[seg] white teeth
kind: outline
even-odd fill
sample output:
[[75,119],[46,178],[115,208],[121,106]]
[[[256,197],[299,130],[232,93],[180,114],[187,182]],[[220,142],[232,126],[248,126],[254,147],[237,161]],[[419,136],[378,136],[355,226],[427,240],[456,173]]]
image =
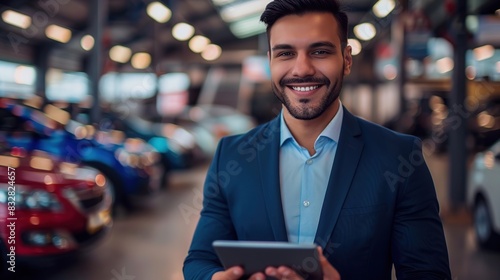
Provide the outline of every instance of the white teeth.
[[292,87],[294,90],[299,91],[306,92],[304,91],[309,91],[319,88],[319,86],[310,86],[308,87]]

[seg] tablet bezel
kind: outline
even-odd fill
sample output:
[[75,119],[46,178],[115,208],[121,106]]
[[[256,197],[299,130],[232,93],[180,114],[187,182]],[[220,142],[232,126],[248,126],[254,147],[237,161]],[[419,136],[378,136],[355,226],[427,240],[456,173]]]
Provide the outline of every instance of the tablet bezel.
[[215,251],[225,269],[235,266],[242,266],[245,272],[244,277],[248,277],[257,272],[263,272],[267,266],[272,266],[277,267],[281,265],[287,266],[295,270],[301,276],[305,279],[323,279],[322,271],[318,256],[317,245],[313,244],[302,244],[285,242],[267,241],[252,241],[230,240],[215,240],[212,244]]

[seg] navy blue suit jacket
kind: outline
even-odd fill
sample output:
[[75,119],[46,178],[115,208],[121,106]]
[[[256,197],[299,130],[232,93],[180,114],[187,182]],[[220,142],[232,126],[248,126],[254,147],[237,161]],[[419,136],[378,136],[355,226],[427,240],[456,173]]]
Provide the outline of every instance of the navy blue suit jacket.
[[[422,155],[420,140],[412,136],[400,134],[353,116],[344,108],[344,116],[338,146],[325,197],[315,240],[317,244],[323,247],[325,256],[339,272],[343,280],[354,279],[391,279],[391,269],[394,262],[398,279],[451,279],[446,245],[439,213],[439,208],[432,179]],[[221,140],[208,172],[204,188],[203,208],[183,270],[185,279],[210,279],[214,273],[223,269],[211,245],[213,240],[237,240],[288,241],[281,201],[279,175],[280,125],[279,117],[270,122],[260,126],[243,135],[227,137]]]

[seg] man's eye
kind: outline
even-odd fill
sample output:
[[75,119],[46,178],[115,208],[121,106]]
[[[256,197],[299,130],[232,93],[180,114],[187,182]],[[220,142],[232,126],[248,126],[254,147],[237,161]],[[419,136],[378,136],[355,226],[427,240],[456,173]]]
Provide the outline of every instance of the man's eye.
[[315,50],[317,51],[313,51],[312,54],[317,55],[325,55],[330,53],[329,51],[323,50]]
[[292,54],[292,52],[280,52],[282,53],[278,53],[277,57],[282,57],[291,56]]

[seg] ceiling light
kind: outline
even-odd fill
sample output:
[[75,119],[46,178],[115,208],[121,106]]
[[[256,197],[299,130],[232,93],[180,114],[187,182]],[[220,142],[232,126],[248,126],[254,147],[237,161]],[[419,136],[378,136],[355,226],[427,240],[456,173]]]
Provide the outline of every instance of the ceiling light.
[[383,67],[383,73],[384,77],[388,80],[394,80],[397,76],[397,69],[395,65],[392,64],[388,64]]
[[80,43],[82,48],[87,51],[91,50],[93,47],[95,42],[94,38],[90,35],[87,35],[83,36]]
[[226,6],[221,9],[220,14],[222,19],[227,22],[231,22],[245,18],[252,15],[258,14],[260,15],[264,10],[267,4],[272,1],[266,0],[251,0],[253,1],[248,1]]
[[3,21],[14,26],[26,29],[30,26],[32,21],[30,16],[25,15],[11,10],[7,10],[2,13],[2,17]]
[[467,78],[470,80],[474,80],[476,78],[477,72],[475,67],[473,66],[467,66],[466,69],[465,73]]
[[221,6],[229,4],[235,1],[236,0],[212,0],[212,3],[217,6]]
[[48,117],[62,124],[67,124],[70,119],[70,114],[62,109],[50,104],[44,107],[44,111],[47,116]]
[[203,51],[201,54],[201,55],[204,59],[208,61],[212,61],[220,57],[222,51],[220,46],[213,44],[209,44]]
[[353,30],[356,37],[362,40],[366,41],[372,39],[376,34],[376,30],[372,23],[363,23],[362,24],[356,25]]
[[350,45],[352,49],[352,53],[350,53],[354,56],[357,55],[361,52],[362,48],[362,46],[358,39],[350,38],[352,39],[348,39],[348,45]]
[[479,25],[479,21],[478,16],[474,15],[468,15],[466,18],[466,26],[469,32],[470,31],[472,33],[476,33],[478,29]]
[[480,61],[493,57],[493,56],[495,52],[495,48],[491,45],[485,45],[474,49],[473,52],[474,56],[477,61]]
[[173,37],[180,41],[185,41],[192,37],[194,34],[195,30],[193,26],[186,23],[178,23],[173,27],[172,32]]
[[443,74],[452,70],[453,70],[454,66],[454,64],[453,60],[449,57],[445,57],[436,61],[436,67],[438,72],[442,74]]
[[380,0],[373,6],[372,10],[375,15],[380,18],[384,18],[385,17],[395,8],[395,4],[394,0]]
[[150,66],[151,62],[151,56],[149,53],[143,52],[138,52],[132,56],[131,62],[132,66],[136,69],[145,69]]
[[48,26],[45,30],[45,33],[47,37],[54,40],[62,43],[66,43],[71,39],[72,33],[69,29],[56,25],[53,24]]
[[168,21],[171,18],[172,14],[171,10],[161,3],[159,2],[151,2],[147,7],[147,14],[152,18],[158,22],[160,23],[164,23]]
[[200,53],[205,49],[208,44],[210,44],[210,40],[209,39],[205,37],[200,35],[195,35],[189,42],[189,47],[191,50],[192,51],[196,53]]
[[255,15],[257,16],[250,17],[230,24],[230,29],[233,34],[240,39],[263,33],[266,31],[266,27],[264,23],[260,21],[260,15]]
[[128,62],[131,56],[131,52],[132,53],[130,49],[126,47],[118,45],[112,47],[109,52],[109,55],[112,60],[119,63],[124,63]]

